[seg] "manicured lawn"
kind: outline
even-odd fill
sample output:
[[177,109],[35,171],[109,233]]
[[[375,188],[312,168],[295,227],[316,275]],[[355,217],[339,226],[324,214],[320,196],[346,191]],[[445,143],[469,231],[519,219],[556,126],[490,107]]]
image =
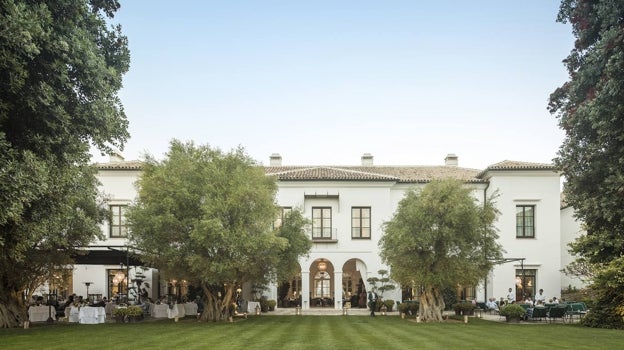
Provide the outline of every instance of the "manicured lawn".
[[198,323],[189,319],[175,323],[171,320],[153,321],[130,324],[120,324],[110,323],[98,325],[60,324],[35,324],[29,329],[0,329],[0,349],[188,349],[210,349],[214,348],[231,349],[384,349],[543,349],[621,349],[624,345],[624,331],[593,329],[567,324],[507,324],[470,318],[470,323],[419,324],[397,317],[331,316],[253,316],[248,319],[232,323]]

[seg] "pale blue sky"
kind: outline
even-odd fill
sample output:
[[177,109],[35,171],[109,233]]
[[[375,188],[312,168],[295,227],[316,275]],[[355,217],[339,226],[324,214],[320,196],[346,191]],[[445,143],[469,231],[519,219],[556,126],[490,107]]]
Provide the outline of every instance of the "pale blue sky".
[[359,165],[362,153],[373,153],[376,165],[439,165],[448,153],[458,154],[460,166],[479,168],[507,159],[550,163],[563,138],[555,117],[546,112],[548,95],[568,78],[562,62],[574,43],[569,25],[555,23],[559,2],[554,0],[332,1],[154,1],[124,0],[114,22],[120,23],[129,40],[132,62],[120,94],[129,120],[131,137],[123,153],[127,159],[140,159],[145,151],[159,158],[167,151],[170,139],[177,138],[228,150],[241,145],[257,161],[267,164],[271,153],[281,153],[285,165]]

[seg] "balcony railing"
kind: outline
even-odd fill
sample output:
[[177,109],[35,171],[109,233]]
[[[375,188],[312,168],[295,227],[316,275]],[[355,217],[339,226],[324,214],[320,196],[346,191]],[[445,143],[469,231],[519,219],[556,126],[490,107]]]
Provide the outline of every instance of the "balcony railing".
[[308,232],[313,242],[318,243],[337,243],[337,228],[333,228],[329,229],[325,228],[308,228]]

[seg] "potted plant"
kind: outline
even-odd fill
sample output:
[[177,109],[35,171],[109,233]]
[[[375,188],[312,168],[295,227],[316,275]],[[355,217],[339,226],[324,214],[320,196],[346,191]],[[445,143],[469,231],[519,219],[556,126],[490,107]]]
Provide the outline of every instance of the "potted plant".
[[399,303],[397,306],[397,308],[401,317],[401,318],[405,318],[405,316],[409,313],[410,307],[411,306],[407,303]]
[[113,310],[113,317],[115,318],[116,322],[121,323],[125,322],[127,314],[127,307],[118,307]]
[[132,322],[136,322],[143,319],[143,313],[144,315],[143,309],[139,306],[130,306],[126,307],[119,307],[113,310],[113,316],[117,322],[122,323]]
[[276,300],[267,300],[267,305],[268,311],[274,311],[277,303]]
[[411,314],[414,315],[418,315],[419,311],[419,305],[420,305],[419,301],[412,301],[410,304],[410,309],[409,309]]
[[395,303],[394,300],[388,299],[386,300],[384,300],[383,303],[386,307],[388,312],[392,312],[394,304]]
[[473,315],[474,313],[475,305],[474,305],[470,302],[461,302],[453,305],[453,309],[455,310],[455,314],[458,315]]
[[505,306],[500,309],[500,315],[505,316],[508,323],[509,322],[518,322],[525,316],[526,312],[524,308],[517,304],[510,304],[506,306]]
[[260,311],[263,312],[267,312],[268,310],[268,300],[267,298],[263,296],[258,301],[260,305]]
[[144,311],[142,307],[138,306],[134,305],[136,306],[128,306],[126,309],[126,313],[128,321],[129,322],[135,322],[139,321],[143,319]]

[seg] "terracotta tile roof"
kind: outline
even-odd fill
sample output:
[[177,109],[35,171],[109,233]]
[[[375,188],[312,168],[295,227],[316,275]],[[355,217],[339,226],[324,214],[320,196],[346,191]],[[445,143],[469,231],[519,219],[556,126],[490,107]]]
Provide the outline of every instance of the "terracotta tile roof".
[[483,182],[475,176],[479,173],[479,170],[449,166],[280,166],[278,167],[265,167],[265,173],[271,176],[275,176],[281,181],[389,181],[405,183],[411,183],[428,182],[434,179],[447,178],[454,178],[469,182]]
[[[268,166],[264,167],[266,175],[275,176],[281,181],[389,181],[401,183],[425,183],[435,179],[453,178],[469,182],[486,182],[484,175],[490,171],[521,170],[550,170],[555,171],[554,165],[550,164],[513,161],[506,160],[489,166],[484,170],[457,167],[453,166],[276,166]],[[102,163],[95,163],[98,170],[142,170],[143,162],[137,160]]]
[[478,178],[482,178],[487,172],[492,171],[498,171],[521,170],[547,170],[556,171],[556,167],[552,164],[540,163],[536,163],[516,161],[504,160],[504,161],[488,166],[485,170],[481,171],[477,176]]
[[143,166],[143,162],[136,160],[134,161],[121,161],[117,162],[97,163],[94,164],[98,170],[141,170]]

